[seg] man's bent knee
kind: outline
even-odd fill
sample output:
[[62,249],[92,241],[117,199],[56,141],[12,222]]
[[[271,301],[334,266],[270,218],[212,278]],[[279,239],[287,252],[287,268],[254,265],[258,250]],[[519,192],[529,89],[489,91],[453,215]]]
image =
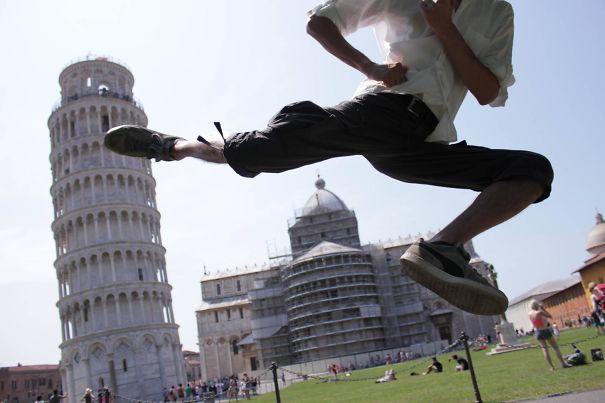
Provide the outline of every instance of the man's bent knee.
[[508,168],[500,179],[513,179],[521,180],[527,185],[526,188],[529,193],[535,191],[536,195],[536,199],[534,203],[538,203],[549,197],[554,176],[554,172],[550,161],[545,157],[537,153],[526,151],[522,151],[512,160]]

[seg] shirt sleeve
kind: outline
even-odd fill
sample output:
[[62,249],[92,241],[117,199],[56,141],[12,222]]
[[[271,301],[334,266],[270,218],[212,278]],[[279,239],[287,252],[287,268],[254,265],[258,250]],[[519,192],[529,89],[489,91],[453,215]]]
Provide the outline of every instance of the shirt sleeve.
[[359,29],[365,27],[372,26],[381,21],[384,14],[388,9],[388,5],[391,1],[369,0],[330,0],[317,6],[308,12],[308,16],[320,16],[330,19],[336,26],[342,35],[346,36],[353,33]]
[[500,85],[500,89],[498,95],[495,100],[489,104],[493,107],[504,106],[508,97],[508,93],[507,88],[511,86],[515,83],[512,64],[512,56],[514,29],[514,15],[512,7],[508,3],[502,2],[500,7],[502,7],[495,15],[495,21],[498,25],[487,49],[479,58],[480,62],[492,72],[498,80]]

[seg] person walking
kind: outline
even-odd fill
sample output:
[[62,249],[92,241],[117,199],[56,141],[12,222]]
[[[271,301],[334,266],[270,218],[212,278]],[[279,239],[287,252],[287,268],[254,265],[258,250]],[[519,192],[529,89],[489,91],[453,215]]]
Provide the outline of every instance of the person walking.
[[591,282],[588,284],[588,288],[591,293],[591,301],[592,309],[591,313],[592,323],[596,330],[597,336],[601,335],[605,335],[605,328],[602,319],[601,319],[605,305],[605,293],[598,288],[596,282]]
[[[531,204],[540,202],[549,196],[554,175],[550,162],[541,155],[526,151],[494,149],[469,145],[464,141],[451,145],[457,138],[454,120],[467,93],[471,93],[480,105],[504,106],[508,96],[507,88],[515,82],[512,70],[513,8],[504,0],[421,0],[332,0],[320,5],[309,12],[307,32],[335,57],[366,76],[354,98],[332,107],[321,107],[310,101],[297,102],[284,107],[272,118],[265,129],[235,133],[226,139],[219,123],[215,124],[223,141],[200,137],[194,140],[163,134],[141,126],[127,125],[115,127],[107,132],[104,143],[109,149],[123,155],[151,158],[161,161],[177,161],[192,157],[218,164],[227,164],[240,176],[251,178],[263,173],[278,173],[336,157],[362,155],[378,171],[399,181],[473,190],[481,192],[471,205],[430,240],[420,239],[408,248],[401,258],[409,276],[457,307],[474,314],[491,315],[503,313],[508,305],[507,297],[474,270],[469,264],[470,256],[462,245],[479,234],[513,217]],[[375,62],[350,44],[345,37],[365,27],[373,27],[384,55],[384,61]]]
[[530,303],[531,310],[529,313],[529,318],[535,330],[535,336],[542,349],[544,357],[550,367],[551,371],[555,371],[548,349],[547,342],[550,344],[563,368],[571,367],[572,366],[565,362],[562,356],[557,342],[548,324],[548,319],[552,318],[552,317],[537,300],[532,300]]
[[61,403],[61,400],[67,397],[69,395],[67,394],[63,395],[59,393],[57,389],[54,389],[53,392],[49,398],[49,403]]
[[92,391],[92,389],[88,388],[87,388],[83,396],[80,401],[86,403],[91,403],[96,399],[93,394]]

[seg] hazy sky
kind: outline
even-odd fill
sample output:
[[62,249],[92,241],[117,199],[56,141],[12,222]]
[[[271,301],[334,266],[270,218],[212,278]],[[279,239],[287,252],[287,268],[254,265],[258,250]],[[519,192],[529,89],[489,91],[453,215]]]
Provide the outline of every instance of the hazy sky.
[[[150,127],[184,136],[213,132],[212,122],[219,119],[227,130],[260,129],[282,105],[306,98],[328,106],[350,98],[362,75],[328,55],[305,33],[306,11],[318,1],[234,1],[0,1],[0,137],[3,143],[0,209],[0,254],[3,274],[0,280],[0,307],[4,321],[0,335],[0,366],[58,362],[60,337],[54,242],[50,226],[53,216],[50,193],[49,132],[46,123],[59,92],[58,75],[71,60],[91,54],[111,56],[124,62],[135,76],[134,94],[144,103]],[[601,0],[566,1],[558,0],[513,0],[516,16],[514,66],[517,84],[511,88],[507,108],[481,107],[469,96],[456,120],[459,136],[470,143],[499,148],[521,148],[539,152],[550,158],[556,172],[552,196],[509,222],[475,239],[476,251],[498,269],[500,286],[511,298],[544,281],[566,277],[589,257],[585,249],[586,236],[595,224],[595,210],[605,211],[603,109],[603,50],[605,3]],[[176,318],[184,348],[197,350],[195,311],[201,300],[199,283],[205,265],[210,272],[266,262],[269,248],[287,246],[287,222],[311,195],[318,172],[326,180],[326,186],[356,211],[363,243],[439,229],[471,202],[476,193],[400,183],[374,171],[363,158],[354,157],[334,160],[279,175],[264,174],[252,180],[241,178],[228,168],[207,165],[196,161],[154,164],[158,205],[162,216],[162,232]],[[350,40],[377,61],[379,57],[371,30],[356,33]]]

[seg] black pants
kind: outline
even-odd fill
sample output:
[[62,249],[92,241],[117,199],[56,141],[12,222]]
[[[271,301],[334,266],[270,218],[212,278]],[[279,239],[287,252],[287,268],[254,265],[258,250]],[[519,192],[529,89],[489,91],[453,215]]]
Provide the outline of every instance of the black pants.
[[264,130],[238,133],[227,139],[224,151],[227,162],[239,175],[252,178],[262,172],[281,172],[332,158],[353,155],[362,155],[379,171],[400,181],[481,191],[493,183],[514,178],[530,178],[544,186],[545,192],[536,202],[542,201],[549,196],[553,177],[552,166],[546,158],[536,153],[525,151],[492,149],[468,145],[464,142],[451,145],[423,142],[434,129],[438,121],[429,108],[414,96],[386,93],[362,95],[331,108],[322,108],[311,102],[307,101],[287,105],[272,118]]

